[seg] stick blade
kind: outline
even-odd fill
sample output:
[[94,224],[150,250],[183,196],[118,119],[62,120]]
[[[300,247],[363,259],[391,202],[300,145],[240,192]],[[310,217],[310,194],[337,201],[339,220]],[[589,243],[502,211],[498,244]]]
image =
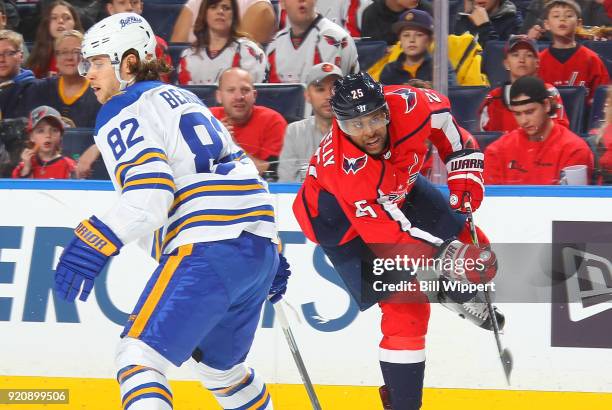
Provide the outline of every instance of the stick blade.
[[505,348],[501,353],[500,356],[502,363],[504,371],[508,385],[511,385],[511,374],[513,367],[513,358],[511,353],[509,349]]

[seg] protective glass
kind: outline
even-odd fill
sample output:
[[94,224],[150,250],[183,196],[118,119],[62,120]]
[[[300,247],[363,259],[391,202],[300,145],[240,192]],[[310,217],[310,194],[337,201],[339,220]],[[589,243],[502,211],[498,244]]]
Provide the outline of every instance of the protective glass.
[[347,120],[338,120],[338,124],[341,130],[348,135],[358,137],[363,135],[368,131],[373,132],[385,126],[389,123],[389,116],[386,107],[382,107],[377,110],[359,117],[357,117]]

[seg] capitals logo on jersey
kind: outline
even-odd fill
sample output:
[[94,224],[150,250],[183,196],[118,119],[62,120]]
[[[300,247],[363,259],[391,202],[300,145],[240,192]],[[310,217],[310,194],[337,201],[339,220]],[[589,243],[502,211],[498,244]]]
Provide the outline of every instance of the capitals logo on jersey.
[[329,45],[338,47],[342,49],[346,48],[348,46],[348,42],[347,38],[343,38],[339,40],[332,36],[328,35],[323,35],[323,37]]
[[405,114],[409,113],[415,108],[417,103],[416,92],[410,89],[406,88],[401,88],[393,91],[387,94],[393,94],[401,96],[404,100],[406,104]]
[[357,158],[348,158],[345,156],[343,156],[343,170],[347,175],[351,173],[356,174],[360,170],[364,168],[367,162],[367,154]]

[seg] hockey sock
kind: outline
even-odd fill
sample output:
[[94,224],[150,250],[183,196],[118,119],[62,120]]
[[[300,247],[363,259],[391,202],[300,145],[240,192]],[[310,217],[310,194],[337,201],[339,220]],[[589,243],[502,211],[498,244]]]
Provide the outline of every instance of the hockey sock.
[[425,362],[411,363],[392,363],[380,361],[380,364],[384,380],[388,390],[392,407],[393,410],[417,410],[421,408]]
[[132,365],[122,368],[117,375],[117,380],[120,386],[122,405],[122,410],[173,410],[172,395],[167,379],[161,372],[149,367],[137,365]]
[[[232,374],[230,379],[223,377],[224,381],[219,378],[216,383],[209,379],[206,386],[213,394],[223,409],[235,409],[272,410],[273,408],[271,397],[266,385],[253,369],[244,367],[246,373],[243,371],[240,379],[235,379],[237,367],[230,370]],[[230,376],[228,374],[222,376]]]

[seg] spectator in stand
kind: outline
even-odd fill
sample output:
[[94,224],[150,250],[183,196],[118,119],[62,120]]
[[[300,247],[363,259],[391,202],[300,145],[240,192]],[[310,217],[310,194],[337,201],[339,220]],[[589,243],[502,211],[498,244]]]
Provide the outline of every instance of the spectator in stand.
[[[105,8],[105,13],[108,15],[112,15],[117,13],[132,12],[142,15],[143,9],[143,0],[104,0]],[[157,42],[155,53],[157,59],[165,61],[168,66],[172,68],[173,63],[168,51],[168,46],[165,40],[156,35],[155,37]],[[170,81],[170,76],[166,74],[161,76],[161,79],[168,84]]]
[[576,30],[580,24],[581,9],[574,0],[553,0],[545,5],[544,19],[544,26],[552,35],[552,45],[540,53],[540,62],[539,75],[543,80],[556,86],[585,86],[588,92],[587,104],[590,106],[594,91],[599,85],[607,85],[610,81],[606,66],[595,52],[577,43],[575,37]]
[[372,40],[379,40],[387,42],[388,45],[394,45],[398,40],[398,36],[392,29],[392,25],[397,22],[401,14],[410,9],[416,9],[424,11],[432,15],[432,9],[430,3],[426,0],[374,0],[363,12],[361,31],[362,37]]
[[373,0],[347,0],[343,1],[333,0],[317,0],[316,9],[322,15],[347,30],[352,37],[361,37],[361,30],[362,16],[365,9],[371,4]]
[[591,136],[587,139],[592,148],[595,156],[595,170],[593,180],[595,184],[604,185],[612,185],[612,86],[608,86],[604,110],[604,115],[603,122],[600,128],[591,131]]
[[608,18],[612,20],[612,0],[596,0],[596,2],[602,4],[603,7]]
[[[546,30],[543,23],[542,16],[545,6],[549,0],[531,0],[525,13],[524,20],[521,30],[522,33],[526,33],[531,38],[537,40],[544,40],[546,36]],[[606,13],[602,0],[598,1],[594,0],[575,0],[581,10],[582,24],[586,26],[608,26],[612,25],[610,18]],[[612,6],[612,0],[609,2]]]
[[20,17],[14,0],[10,0],[4,1],[5,0],[0,0],[0,30],[11,29],[18,27],[20,21]]
[[0,30],[0,119],[23,117],[28,116],[28,111],[24,111],[23,97],[26,90],[34,82],[35,78],[32,71],[21,68],[23,60],[23,53],[24,45],[23,38],[20,34],[10,30]]
[[[238,19],[240,23],[238,31],[244,33],[259,44],[267,44],[273,36],[276,29],[276,16],[270,0],[238,0]],[[171,39],[172,42],[187,42],[192,43],[196,41],[196,36],[194,31],[203,0],[188,0],[176,21]]]
[[306,174],[306,169],[311,157],[322,139],[331,130],[332,116],[331,106],[329,101],[335,80],[343,76],[342,72],[339,67],[329,63],[319,63],[309,70],[306,80],[307,87],[304,94],[306,100],[312,107],[314,115],[300,121],[294,122],[288,125],[285,133],[283,147],[280,157],[278,169],[279,182],[302,182]]
[[[509,132],[519,127],[510,108],[509,94],[511,85],[518,79],[527,76],[537,76],[539,65],[539,57],[536,42],[525,35],[512,35],[506,43],[504,50],[504,65],[510,76],[510,81],[505,84],[490,91],[480,107],[480,126],[482,131],[498,131]],[[552,106],[551,119],[566,127],[570,125],[558,90],[550,84],[546,84]]]
[[254,87],[251,74],[246,70],[239,68],[229,68],[220,75],[216,98],[222,107],[214,107],[210,109],[214,116],[222,122],[231,134],[234,140],[247,154],[255,163],[260,175],[265,175],[266,179],[275,180],[279,155],[282,148],[285,131],[287,124],[284,118],[277,112],[266,107],[255,105],[257,93]]
[[278,32],[273,40],[268,46],[266,51],[268,56],[269,74],[268,81],[272,83],[305,83],[307,73],[313,65],[323,62],[331,63],[341,68],[344,75],[359,72],[359,65],[356,47],[352,38],[343,28],[317,13],[315,9],[316,0],[283,0],[283,6],[286,10],[289,26]]
[[238,30],[239,17],[237,0],[203,0],[194,29],[196,40],[191,48],[183,51],[181,55],[178,73],[178,84],[215,84],[224,70],[230,67],[240,67],[250,72],[254,82],[262,82],[265,78],[267,61],[264,51],[254,42],[243,36]]
[[58,179],[69,179],[75,168],[74,160],[61,155],[61,142],[64,130],[64,126],[59,112],[48,106],[41,106],[34,109],[30,114],[27,129],[29,135],[30,145],[23,150],[20,163],[13,171],[12,178]]
[[83,38],[83,34],[75,30],[69,30],[61,33],[54,45],[57,64],[58,76],[37,80],[27,91],[24,101],[27,111],[42,105],[48,105],[59,111],[64,118],[68,118],[76,127],[94,128],[96,118],[100,105],[87,79],[78,74],[78,65],[81,59],[81,45]]
[[487,41],[494,40],[504,40],[508,39],[510,35],[518,33],[522,24],[522,18],[515,4],[509,0],[464,0],[462,11],[461,9],[456,17],[454,29],[454,34],[459,35],[467,31],[475,36],[478,35],[478,42],[484,47]]
[[[433,59],[428,52],[433,42],[433,20],[430,14],[424,11],[413,9],[401,14],[398,20],[393,25],[391,30],[398,35],[402,52],[396,60],[388,63],[384,67],[380,76],[380,82],[387,85],[400,84],[405,84],[412,79],[420,79],[429,82],[433,81]],[[449,75],[448,85],[456,85],[456,75],[449,61],[448,67]]]
[[50,4],[43,12],[42,18],[37,31],[34,47],[25,65],[32,70],[37,78],[43,78],[57,74],[57,69],[54,46],[54,43],[62,32],[70,30],[84,31],[78,15],[71,4],[62,0],[57,0]]
[[571,165],[586,165],[589,176],[593,170],[593,154],[584,140],[550,118],[552,104],[545,84],[540,78],[527,76],[514,81],[510,90],[510,105],[520,128],[510,132],[488,146],[485,152],[485,169],[484,176],[486,184],[519,184],[552,185],[559,184],[562,170]]

